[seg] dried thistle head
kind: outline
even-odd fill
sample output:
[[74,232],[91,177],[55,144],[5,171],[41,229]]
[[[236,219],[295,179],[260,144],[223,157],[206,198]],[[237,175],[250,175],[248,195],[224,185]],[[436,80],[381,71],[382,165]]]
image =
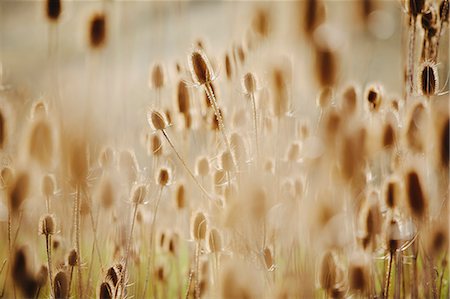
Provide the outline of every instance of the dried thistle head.
[[78,139],[73,141],[69,154],[69,165],[72,182],[77,185],[85,185],[87,177],[89,168],[88,163],[88,155],[87,146],[86,142],[82,139]]
[[431,96],[436,94],[438,90],[439,86],[439,80],[437,68],[437,64],[430,61],[426,61],[419,67],[418,82],[419,92],[425,96]]
[[391,209],[395,208],[401,201],[402,195],[401,185],[399,181],[394,178],[390,178],[392,179],[387,180],[385,184],[384,191],[385,202],[386,206],[390,208]]
[[43,177],[42,182],[41,189],[42,193],[45,197],[49,198],[54,195],[56,189],[56,185],[55,180],[53,175],[47,174]]
[[2,189],[8,189],[11,185],[13,183],[14,177],[14,173],[12,168],[7,166],[4,166],[0,171],[0,185]]
[[205,53],[201,49],[197,49],[192,52],[188,58],[189,68],[194,82],[199,85],[203,85],[211,82],[214,78],[214,72],[208,59]]
[[331,86],[335,85],[337,81],[338,67],[338,58],[335,51],[332,48],[323,46],[317,46],[315,54],[315,68],[316,74],[319,84],[323,87]]
[[17,213],[25,200],[28,197],[30,180],[29,176],[27,172],[23,172],[18,174],[15,180],[9,188],[8,193],[8,202],[10,210],[13,214]]
[[355,263],[353,263],[349,265],[348,274],[349,286],[351,290],[363,292],[368,286],[369,281],[368,272],[366,268],[362,265]]
[[61,0],[47,0],[46,3],[46,14],[49,20],[52,21],[57,21],[61,13]]
[[42,216],[39,221],[39,234],[42,235],[48,236],[53,235],[56,233],[56,223],[54,215],[50,214],[46,214]]
[[113,299],[114,297],[113,289],[114,289],[109,282],[105,281],[101,283],[99,287],[98,296],[99,299]]
[[190,95],[189,90],[186,83],[182,80],[181,79],[178,83],[177,88],[177,103],[178,111],[183,114],[188,114],[190,109]]
[[131,191],[131,195],[130,202],[137,205],[146,203],[145,202],[145,199],[147,195],[148,191],[148,189],[146,185],[142,184],[137,184],[139,185],[134,186],[133,190]]
[[246,94],[252,94],[256,92],[257,86],[257,82],[256,77],[253,73],[249,72],[244,75],[242,83],[244,90]]
[[154,130],[162,130],[166,129],[169,125],[169,124],[164,113],[154,110],[152,110],[148,112],[147,117],[148,122]]
[[48,120],[42,118],[33,122],[31,128],[28,141],[28,150],[27,154],[42,167],[47,168],[50,166],[54,155],[53,140],[53,134],[52,130],[51,125]]
[[106,17],[104,13],[95,13],[91,18],[89,22],[89,40],[90,44],[93,49],[99,49],[105,44],[107,36],[106,37],[107,32],[106,23]]
[[78,255],[76,249],[71,249],[68,254],[67,259],[67,263],[70,267],[74,267],[78,265]]
[[365,99],[367,103],[369,110],[369,111],[374,112],[378,111],[382,103],[383,92],[381,86],[379,85],[369,85],[365,92]]
[[171,169],[166,167],[163,167],[158,170],[156,179],[156,183],[162,187],[166,186],[170,184],[171,184],[172,178],[172,173]]
[[183,209],[186,205],[186,200],[185,189],[184,184],[180,184],[176,190],[175,197],[176,203],[176,207],[179,209]]
[[421,220],[426,216],[427,204],[427,200],[423,189],[423,185],[420,178],[418,172],[413,169],[406,173],[405,180],[406,189],[407,197],[407,203],[411,213],[414,218]]
[[151,71],[151,82],[150,82],[152,87],[157,90],[163,88],[165,83],[165,79],[164,72],[163,68],[161,64],[158,63],[154,65]]
[[202,212],[197,212],[193,217],[191,220],[191,235],[193,239],[197,241],[204,240],[206,235],[207,227],[207,220],[204,213]]
[[68,299],[69,297],[69,281],[68,276],[66,272],[62,270],[59,270],[56,274],[54,278],[53,287],[53,293],[55,297],[55,298]]

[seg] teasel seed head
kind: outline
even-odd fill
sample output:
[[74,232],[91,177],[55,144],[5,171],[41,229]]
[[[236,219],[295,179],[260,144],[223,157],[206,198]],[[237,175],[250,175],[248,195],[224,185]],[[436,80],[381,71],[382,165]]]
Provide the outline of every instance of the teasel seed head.
[[263,255],[264,261],[266,268],[266,269],[270,271],[273,270],[274,264],[273,256],[272,253],[271,249],[269,247],[265,247],[263,250]]
[[449,23],[449,0],[442,0],[439,7],[439,15],[441,22]]
[[113,148],[108,146],[108,147],[103,148],[99,155],[98,161],[100,166],[105,169],[110,169],[114,166],[116,153],[114,149]]
[[323,255],[320,263],[319,274],[319,282],[321,287],[328,292],[334,287],[337,281],[337,267],[332,252],[328,251]]
[[59,270],[56,274],[54,278],[53,289],[53,293],[55,297],[55,298],[68,299],[69,297],[69,281],[68,276],[66,272],[62,270]]
[[131,193],[131,197],[130,201],[134,204],[138,205],[143,204],[145,203],[145,199],[147,195],[148,191],[147,186],[143,184],[137,184],[133,189]]
[[233,158],[231,153],[227,150],[223,152],[221,156],[221,165],[223,170],[227,172],[229,172],[233,171],[234,168],[233,163]]
[[175,198],[176,200],[176,207],[179,209],[184,209],[186,205],[186,200],[185,189],[184,184],[180,184],[177,189],[176,192]]
[[160,168],[157,175],[156,183],[161,186],[166,186],[170,184],[172,179],[172,177],[171,170],[168,168],[162,167],[164,168]]
[[333,97],[333,89],[330,87],[326,87],[322,88],[317,97],[317,100],[316,100],[318,108],[324,109],[329,107],[332,105]]
[[417,17],[420,13],[421,14],[424,8],[425,4],[425,0],[407,0],[409,3],[408,11],[413,17]]
[[252,21],[252,25],[253,31],[257,33],[260,37],[267,37],[270,31],[270,18],[267,10],[262,9],[258,9],[253,17]]
[[61,0],[47,0],[46,3],[46,12],[47,16],[50,21],[57,21],[61,13]]
[[439,87],[439,81],[437,67],[435,63],[429,61],[425,61],[421,66],[419,70],[418,81],[419,90],[422,95],[426,96],[430,96],[435,95]]
[[0,185],[2,189],[7,189],[10,187],[14,180],[14,173],[12,168],[7,166],[4,166],[0,171]]
[[151,72],[151,85],[154,89],[158,90],[163,88],[165,83],[164,71],[162,65],[157,63],[157,64],[154,65]]
[[106,17],[104,13],[95,13],[91,18],[89,25],[89,32],[90,44],[93,49],[99,49],[105,44],[107,35],[106,21]]
[[15,284],[19,289],[25,298],[32,298],[35,294],[38,287],[38,283],[33,271],[31,271],[28,259],[28,249],[25,245],[16,249],[13,254],[13,258],[11,266],[11,272],[12,278]]
[[67,257],[67,262],[70,267],[74,267],[78,265],[78,255],[76,249],[71,249]]
[[50,214],[46,214],[41,217],[39,223],[39,234],[42,235],[47,235],[45,236],[54,235],[56,232],[56,223],[54,215]]
[[53,175],[48,174],[43,177],[41,187],[42,193],[45,197],[49,197],[53,196],[55,192],[56,186],[55,180]]
[[199,176],[205,177],[209,174],[210,170],[210,165],[209,161],[207,157],[199,157],[196,164],[196,171]]
[[316,47],[315,60],[315,64],[316,74],[319,84],[323,87],[334,86],[337,80],[338,66],[338,58],[334,50],[328,47],[320,46]]
[[105,281],[100,284],[98,296],[99,299],[113,299],[114,297],[113,289],[114,289],[110,284],[110,283]]
[[197,241],[204,240],[206,235],[207,227],[207,220],[205,216],[202,212],[197,212],[194,216],[191,221],[191,234],[193,238]]
[[368,278],[369,280],[368,274],[366,269],[363,265],[355,264],[354,263],[349,266],[348,274],[349,286],[351,290],[363,292],[368,286]]
[[393,178],[386,180],[386,182],[384,192],[386,206],[390,208],[390,209],[394,209],[398,204],[401,200],[402,194],[401,196],[402,189],[401,191],[401,186],[399,181]]
[[54,147],[53,149],[54,140],[51,125],[48,120],[44,119],[38,119],[32,123],[28,143],[28,155],[42,167],[47,169],[51,164],[54,154]]
[[424,218],[426,214],[427,204],[427,200],[424,193],[420,177],[416,170],[410,170],[406,175],[405,179],[405,183],[407,192],[407,202],[411,213],[413,217],[420,220]]
[[168,126],[169,125],[165,115],[164,114],[164,113],[153,110],[152,110],[148,112],[147,118],[148,122],[152,127],[155,130],[163,130],[167,128]]
[[185,115],[189,113],[190,107],[190,95],[189,90],[186,84],[183,80],[178,81],[177,90],[177,99],[178,111],[183,114]]
[[245,92],[247,94],[252,94],[256,92],[257,87],[257,83],[255,75],[253,73],[249,72],[244,75],[242,84]]
[[365,96],[365,101],[366,99],[368,105],[369,111],[373,112],[378,111],[380,107],[382,102],[383,92],[380,85],[371,85],[366,89]]
[[210,82],[214,79],[214,72],[206,55],[201,49],[198,49],[193,51],[190,55],[188,60],[189,64],[190,71],[193,79],[195,83],[199,85],[203,85]]
[[8,191],[8,201],[10,210],[13,214],[17,213],[25,200],[28,197],[30,180],[29,176],[27,172],[23,172],[18,174],[15,180],[11,185]]

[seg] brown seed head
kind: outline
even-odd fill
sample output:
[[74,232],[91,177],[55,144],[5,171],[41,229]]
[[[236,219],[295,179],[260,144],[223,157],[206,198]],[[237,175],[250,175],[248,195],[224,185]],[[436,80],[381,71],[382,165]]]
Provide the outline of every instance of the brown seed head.
[[356,91],[354,86],[348,86],[343,92],[342,96],[341,109],[347,113],[352,114],[356,111],[358,103],[357,100],[357,96]]
[[434,63],[426,62],[421,66],[421,67],[418,80],[419,80],[418,84],[421,94],[425,95],[426,96],[431,96],[435,94],[439,85],[438,74],[436,65]]
[[369,109],[369,111],[373,112],[378,111],[381,105],[382,99],[382,93],[381,88],[377,85],[373,85],[368,87],[365,94],[365,98],[367,102]]
[[89,28],[90,43],[91,47],[95,49],[97,48],[101,48],[104,44],[106,41],[106,19],[105,14],[101,13],[97,13],[92,16],[92,17],[90,21]]
[[406,0],[409,1],[409,12],[413,17],[417,17],[420,13],[421,14],[424,8],[425,4],[425,0]]
[[439,16],[441,21],[444,22],[448,23],[449,21],[449,0],[442,0],[439,7]]
[[147,191],[147,186],[143,184],[141,184],[135,186],[132,191],[131,199],[130,201],[134,204],[138,205],[139,204],[143,204],[147,195],[148,189]]
[[66,272],[62,270],[58,271],[54,278],[53,288],[53,292],[56,299],[57,298],[65,299],[69,298],[69,281],[68,276]]
[[78,265],[78,255],[76,249],[71,249],[67,257],[67,262],[69,266],[74,267]]
[[180,80],[177,87],[177,97],[178,109],[180,113],[185,114],[189,113],[190,105],[190,96],[189,91],[186,84],[183,80]]
[[53,135],[51,126],[49,122],[45,119],[40,119],[32,123],[31,132],[30,130],[29,140],[28,155],[42,167],[49,167],[51,163],[52,159],[54,155],[53,150]]
[[24,172],[19,174],[18,174],[16,179],[11,185],[9,189],[8,195],[9,205],[10,211],[14,214],[18,212],[22,204],[28,196],[29,190],[29,177],[28,173]]
[[101,299],[113,299],[113,288],[110,284],[109,282],[102,282],[100,285],[99,289],[99,293],[98,298]]
[[208,59],[205,54],[202,50],[198,49],[193,51],[190,56],[188,60],[191,74],[193,79],[196,84],[201,85],[208,83],[214,78],[214,74],[211,66]]
[[243,82],[244,91],[248,94],[252,94],[256,91],[257,87],[256,78],[254,74],[252,73],[248,73],[244,75]]
[[220,252],[222,249],[222,240],[221,236],[219,232],[216,228],[212,228],[214,229],[209,230],[207,237],[208,245],[210,252]]
[[333,256],[331,252],[326,252],[323,257],[320,264],[319,275],[320,286],[325,290],[329,291],[332,287],[333,288],[336,283],[337,269],[335,261]]
[[163,130],[167,128],[168,126],[167,120],[166,119],[164,113],[153,110],[151,110],[148,114],[147,116],[148,122],[153,128],[155,130]]
[[159,89],[163,88],[165,83],[163,67],[159,64],[155,64],[153,67],[151,74],[151,82],[154,89]]
[[198,241],[201,240],[205,239],[207,227],[207,221],[205,215],[201,212],[197,212],[193,218],[192,217],[191,226],[191,234],[194,239]]
[[61,0],[47,0],[46,3],[46,14],[50,21],[57,21],[61,13]]
[[51,214],[46,214],[41,217],[39,223],[39,234],[48,236],[56,233],[56,225],[54,216]]
[[182,209],[184,208],[186,204],[185,193],[185,188],[183,184],[180,184],[177,189],[176,194],[176,198],[175,196],[176,201],[176,205],[178,209]]
[[39,287],[44,287],[47,283],[49,274],[48,273],[48,269],[46,265],[41,265],[40,269],[39,270],[36,275],[36,281]]
[[405,180],[407,188],[407,201],[411,214],[416,218],[420,220],[424,217],[426,213],[427,203],[422,187],[421,181],[417,172],[412,170],[407,173]]
[[0,171],[0,185],[2,189],[6,189],[9,188],[14,179],[14,173],[11,167],[5,166]]
[[44,176],[42,180],[42,185],[41,190],[42,188],[42,193],[45,197],[50,198],[55,192],[55,181],[53,176],[48,174]]
[[354,265],[350,265],[348,272],[349,286],[351,290],[358,291],[364,291],[368,285],[368,278],[366,269],[361,265],[360,265],[352,264]]
[[169,169],[167,168],[161,168],[159,171],[157,178],[157,184],[159,184],[161,186],[165,186],[169,184],[170,184],[171,178],[171,173]]

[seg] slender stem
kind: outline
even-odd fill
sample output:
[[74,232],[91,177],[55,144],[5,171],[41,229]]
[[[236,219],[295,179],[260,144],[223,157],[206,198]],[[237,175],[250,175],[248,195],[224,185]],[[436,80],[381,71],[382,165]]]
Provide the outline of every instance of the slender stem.
[[[154,215],[152,221],[150,233],[150,252],[148,260],[147,269],[146,279],[145,281],[143,297],[141,298],[145,298],[149,280],[150,278],[150,274],[153,273],[153,265],[155,254],[154,242],[155,226],[157,213],[160,201],[162,194],[163,186],[161,186],[155,206],[155,210]],[[156,288],[155,284],[153,283],[152,287],[153,291],[154,292]]]
[[40,290],[41,290],[41,286],[39,286],[37,290],[36,294],[34,298],[37,299],[39,298]]
[[50,296],[51,298],[54,297],[53,290],[53,284],[52,277],[53,277],[52,273],[52,269],[51,250],[51,236],[47,234],[45,235],[46,241],[47,260],[48,262],[48,270],[50,285]]
[[134,207],[133,216],[132,216],[130,233],[129,236],[127,244],[125,259],[124,266],[124,270],[123,270],[125,275],[122,275],[122,279],[121,284],[122,284],[121,293],[119,297],[121,299],[125,288],[125,279],[124,279],[126,275],[129,257],[131,246],[132,238],[135,224],[136,214],[137,216],[138,204],[136,203],[135,202]]
[[75,267],[71,266],[70,269],[69,283],[68,288],[68,295],[70,296],[71,287],[73,276],[73,268]]
[[383,298],[388,299],[389,295],[390,280],[391,276],[391,272],[393,256],[394,251],[391,251],[389,255],[388,268],[386,274],[385,288],[384,291]]
[[76,195],[75,199],[76,203],[75,220],[75,245],[78,255],[77,275],[78,277],[78,297],[82,298],[82,292],[83,294],[82,285],[81,260],[80,239],[80,209],[81,205],[80,192],[80,188],[77,184],[76,189]]
[[259,146],[258,129],[257,122],[258,124],[257,114],[256,103],[254,93],[251,93],[250,96],[253,108],[253,115],[254,127],[255,139],[256,157],[257,164],[258,164],[259,158]]
[[219,128],[228,151],[232,155],[233,165],[237,174],[238,171],[238,167],[234,156],[232,153],[231,148],[225,129],[222,116],[220,111],[218,107],[216,99],[210,83],[207,83],[204,85],[207,96],[213,108],[218,124]]
[[399,299],[401,294],[402,278],[402,253],[403,252],[399,251],[397,252],[396,253],[396,276],[394,288],[394,297],[395,299]]
[[194,285],[194,297],[195,299],[200,298],[199,279],[199,264],[200,246],[200,242],[198,239],[196,242],[195,262],[195,266]]
[[211,198],[207,191],[204,188],[198,181],[192,172],[186,164],[184,160],[175,148],[171,140],[165,130],[161,130],[161,131],[172,149],[183,166],[193,180],[199,188],[204,194],[207,198],[211,200]]
[[189,297],[191,286],[193,274],[194,271],[192,270],[191,269],[189,275],[188,280],[188,284],[186,292],[185,299],[188,299]]

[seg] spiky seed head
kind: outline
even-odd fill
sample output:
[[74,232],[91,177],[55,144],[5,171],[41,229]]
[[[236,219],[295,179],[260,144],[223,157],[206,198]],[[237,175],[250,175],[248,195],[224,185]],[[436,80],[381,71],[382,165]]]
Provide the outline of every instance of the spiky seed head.
[[65,299],[69,298],[69,281],[68,276],[66,272],[62,270],[59,270],[56,274],[54,278],[53,289],[53,293],[56,299],[57,298]]
[[178,209],[182,209],[185,207],[186,203],[185,188],[183,184],[180,184],[177,189],[176,194],[176,198],[175,196],[176,202],[176,206]]
[[332,86],[336,83],[337,79],[338,65],[338,58],[335,51],[328,47],[317,47],[315,55],[315,62],[316,74],[319,84],[323,87]]
[[428,30],[432,29],[435,25],[436,23],[437,13],[434,8],[433,6],[428,6],[426,11],[424,11],[421,15],[421,23],[422,27],[424,30]]
[[205,177],[209,174],[210,170],[210,166],[209,161],[207,158],[208,157],[201,157],[197,160],[196,167],[196,171],[199,176]]
[[57,21],[61,13],[61,0],[47,0],[46,3],[46,12],[47,16],[50,21]]
[[90,44],[92,48],[97,49],[102,47],[106,41],[106,33],[107,35],[106,26],[106,17],[104,13],[95,13],[91,18],[89,25],[89,32]]
[[155,89],[161,89],[163,88],[165,83],[164,74],[163,68],[161,64],[155,64],[152,69],[151,74],[151,86]]
[[147,195],[148,190],[146,185],[142,184],[139,184],[134,187],[132,191],[131,199],[130,201],[134,204],[143,204]]
[[52,130],[51,125],[48,120],[42,118],[33,122],[31,128],[28,142],[28,155],[42,167],[49,167],[54,155],[53,144],[53,134]]
[[421,14],[424,8],[425,4],[425,0],[407,0],[409,3],[409,12],[413,17],[417,17],[420,13]]
[[42,188],[42,193],[44,196],[49,198],[50,197],[55,193],[55,181],[53,176],[49,174],[48,174],[44,176],[42,180],[42,185],[41,190]]
[[167,168],[161,168],[158,173],[157,176],[156,182],[161,186],[167,186],[171,181],[171,171]]
[[205,216],[202,212],[197,212],[192,219],[191,224],[191,234],[193,238],[194,239],[198,241],[205,239],[207,228],[207,220]]
[[439,16],[441,21],[447,23],[449,22],[449,0],[442,0],[439,7]]
[[221,156],[221,163],[223,170],[229,172],[233,170],[233,159],[232,154],[228,151],[224,151]]
[[110,284],[110,283],[105,281],[101,283],[99,289],[99,293],[98,298],[101,299],[113,299],[113,289]]
[[211,228],[213,229],[210,229],[207,235],[208,249],[209,247],[210,252],[220,252],[222,249],[222,240],[221,236],[219,232],[216,228]]
[[193,51],[190,55],[188,60],[190,69],[191,75],[195,83],[199,85],[203,85],[207,83],[211,82],[214,77],[213,71],[209,61],[205,53],[200,49],[198,49]]
[[18,174],[15,180],[11,185],[9,189],[8,196],[8,200],[10,211],[14,214],[18,212],[22,204],[28,196],[29,192],[29,181],[30,181],[28,173],[24,172]]
[[249,72],[250,73],[245,74],[243,78],[243,84],[244,90],[246,94],[254,94],[257,88],[257,84],[255,75],[253,73]]
[[406,175],[405,181],[407,188],[406,186],[407,194],[407,201],[411,214],[417,219],[421,219],[426,215],[427,202],[422,186],[421,180],[418,173],[414,170],[410,170]]
[[356,90],[354,86],[348,86],[343,92],[342,96],[341,109],[346,112],[350,114],[352,114],[356,111],[358,102],[357,101],[357,97]]
[[113,148],[109,147],[105,147],[100,153],[99,156],[98,161],[101,167],[104,168],[109,169],[113,167],[114,166],[115,158],[115,151]]
[[325,87],[323,88],[322,88],[317,97],[316,103],[318,104],[316,105],[322,109],[329,107],[332,103],[333,97],[333,89],[330,87]]
[[271,248],[265,247],[263,251],[263,256],[265,264],[267,270],[271,270],[272,269],[274,265],[272,253],[270,249]]
[[373,112],[378,111],[381,105],[382,99],[382,91],[380,86],[378,85],[372,85],[367,88],[367,89],[365,93],[365,98],[367,102],[369,109],[369,111]]
[[14,173],[11,167],[5,166],[0,171],[0,185],[2,189],[7,189],[12,183],[14,179]]
[[70,170],[71,178],[74,184],[79,185],[83,185],[86,181],[88,173],[88,157],[87,146],[84,140],[78,139],[73,142],[71,147],[69,156]]
[[326,252],[322,257],[319,270],[319,278],[320,286],[325,290],[329,291],[335,285],[337,276],[337,269],[335,261],[332,253],[330,252]]
[[363,265],[355,264],[351,264],[349,268],[348,273],[349,286],[351,290],[358,291],[364,291],[368,285],[368,281],[367,271]]
[[439,80],[438,75],[437,68],[436,64],[428,61],[422,64],[419,73],[418,80],[419,80],[418,84],[421,95],[430,96],[435,95],[439,86]]
[[56,233],[56,224],[54,215],[50,214],[46,214],[41,217],[39,223],[39,234],[48,236]]
[[69,266],[74,267],[78,265],[78,255],[76,249],[71,249],[67,257],[67,262]]
[[177,99],[178,109],[180,113],[185,114],[189,113],[190,107],[190,97],[189,90],[186,84],[183,80],[180,80],[177,87]]
[[114,266],[110,266],[112,267],[108,268],[105,278],[106,281],[110,281],[114,289],[116,287],[120,277],[119,278],[120,273],[116,267]]
[[148,122],[153,128],[155,130],[163,130],[167,128],[168,127],[168,123],[164,114],[164,113],[153,110],[151,110],[148,114],[147,116]]

